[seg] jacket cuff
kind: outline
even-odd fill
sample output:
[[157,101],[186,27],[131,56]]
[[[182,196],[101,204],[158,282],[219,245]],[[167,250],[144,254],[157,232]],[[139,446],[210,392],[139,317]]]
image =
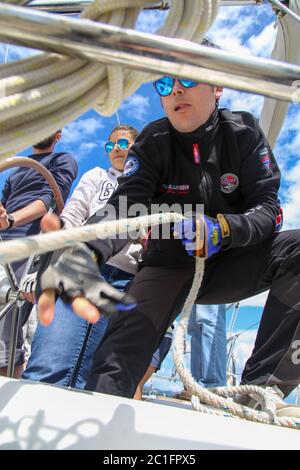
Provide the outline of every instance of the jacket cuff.
[[225,247],[226,249],[231,248],[235,248],[245,246],[251,242],[253,229],[251,223],[248,218],[248,217],[241,214],[225,214],[225,217],[230,229],[230,239],[229,243]]

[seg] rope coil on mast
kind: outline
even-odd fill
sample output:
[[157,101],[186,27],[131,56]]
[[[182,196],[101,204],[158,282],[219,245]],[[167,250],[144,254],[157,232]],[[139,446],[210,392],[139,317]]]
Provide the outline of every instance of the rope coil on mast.
[[[5,96],[0,99],[0,157],[5,158],[48,136],[92,107],[102,115],[111,115],[117,110],[123,100],[129,96],[143,83],[155,79],[157,75],[124,69],[120,66],[109,66],[61,56],[54,54],[41,54],[35,57],[6,65],[0,66],[0,90],[5,90]],[[219,0],[173,0],[163,27],[157,33],[161,35],[181,39],[186,39],[200,43],[205,33],[215,19],[218,10]],[[85,8],[81,15],[81,19],[88,19],[126,28],[133,28],[141,9],[148,5],[153,4],[153,0],[94,0],[94,2]],[[22,0],[5,0],[5,3],[23,4]]]

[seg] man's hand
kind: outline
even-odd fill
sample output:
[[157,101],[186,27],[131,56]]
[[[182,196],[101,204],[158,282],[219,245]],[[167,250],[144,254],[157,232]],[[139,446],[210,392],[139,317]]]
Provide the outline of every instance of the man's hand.
[[218,220],[206,216],[202,214],[198,214],[179,222],[174,223],[174,238],[181,239],[184,246],[189,256],[193,256],[207,258],[219,252],[222,242],[222,231]]
[[[38,303],[38,315],[40,323],[44,326],[47,326],[51,324],[54,318],[54,314],[56,299],[56,294],[54,289],[46,289],[40,297]],[[75,314],[76,314],[86,320],[90,323],[95,323],[99,320],[100,316],[99,311],[94,305],[83,297],[77,297],[71,302],[71,306]]]
[[40,284],[37,290],[43,292],[39,299],[38,306],[39,315],[41,323],[45,325],[50,324],[53,318],[55,298],[56,293],[61,297],[64,302],[72,305],[74,312],[88,321],[94,324],[100,317],[99,311],[108,317],[116,313],[120,310],[129,310],[135,306],[133,299],[127,294],[119,291],[106,283],[100,274],[98,265],[91,250],[84,243],[79,243],[73,247],[65,250],[55,263],[50,265],[42,274],[40,280]]
[[6,209],[4,207],[0,201],[0,230],[6,230],[9,226],[9,221],[7,215]]
[[62,224],[60,218],[55,214],[51,213],[47,213],[42,218],[40,223],[41,231],[45,233],[59,230],[62,228]]
[[[91,251],[85,244],[79,244],[74,247],[65,250],[55,263],[48,267],[42,275],[37,290],[37,298],[39,295],[38,307],[39,321],[45,326],[49,325],[53,320],[57,294],[61,297],[64,302],[71,304],[74,313],[91,323],[97,322],[100,317],[100,312],[108,316],[118,312],[118,310],[129,310],[135,306],[134,300],[126,294],[120,292],[105,282],[99,273],[99,269]],[[41,227],[44,232],[59,230],[61,226],[60,220],[55,214],[46,214],[41,221]]]

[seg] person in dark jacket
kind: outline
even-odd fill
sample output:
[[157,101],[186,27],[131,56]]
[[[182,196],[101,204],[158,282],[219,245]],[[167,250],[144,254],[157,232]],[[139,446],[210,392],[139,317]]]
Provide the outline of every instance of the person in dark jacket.
[[[40,221],[43,215],[47,213],[50,207],[54,207],[54,197],[50,187],[42,175],[32,168],[21,167],[11,173],[5,182],[0,205],[0,237],[2,241],[38,234],[40,230]],[[28,156],[43,165],[52,175],[57,183],[65,203],[73,182],[77,175],[77,163],[71,154],[64,152],[54,152],[54,147],[61,137],[61,129],[33,146],[33,154]],[[10,339],[11,321],[11,314],[6,314],[0,337],[0,375],[6,375]],[[19,377],[23,370],[24,354],[22,330],[21,326],[25,324],[33,306],[26,302],[22,308],[21,317],[21,324],[19,330],[15,362],[15,377]],[[27,263],[26,259],[11,264],[19,283]],[[1,267],[0,277],[5,278],[5,270]]]
[[[202,254],[194,246],[195,225],[201,229],[196,231],[196,238],[206,229],[205,273],[196,301],[201,304],[222,304],[235,302],[270,289],[258,331],[254,349],[246,364],[242,377],[242,384],[277,385],[285,396],[299,383],[300,365],[296,353],[300,339],[299,292],[300,230],[278,232],[281,217],[278,193],[280,182],[280,172],[270,147],[255,118],[249,113],[219,109],[217,104],[223,92],[221,87],[168,77],[164,77],[155,83],[167,117],[151,123],[144,128],[129,153],[119,187],[108,202],[119,218],[127,217],[127,213],[120,201],[121,196],[127,195],[127,207],[132,209],[134,204],[144,205],[148,212],[175,210],[183,214],[192,213],[169,238],[155,237],[149,239],[142,266],[128,292],[136,301],[137,305],[132,311],[121,311],[112,316],[109,327],[95,356],[91,374],[87,383],[87,389],[131,398],[160,339],[180,310],[192,283],[196,255]],[[71,303],[75,312],[93,322],[99,317],[99,306],[102,313],[111,312],[120,305],[120,296],[110,293],[105,300],[100,296],[106,285],[96,280],[98,271],[92,261],[94,252],[100,266],[127,242],[117,237],[113,239],[98,240],[66,250],[42,275],[39,292],[44,291],[39,299],[40,320],[45,325],[51,323],[54,312],[55,290],[60,286],[60,294]],[[81,297],[73,298],[79,287],[73,280],[75,271],[90,262],[89,275],[94,272],[93,289],[90,279],[86,290],[81,277]],[[89,223],[106,221],[104,213],[90,218]],[[73,269],[72,280],[67,273],[71,262]],[[181,229],[184,239],[176,239]],[[123,302],[132,302],[124,296]]]

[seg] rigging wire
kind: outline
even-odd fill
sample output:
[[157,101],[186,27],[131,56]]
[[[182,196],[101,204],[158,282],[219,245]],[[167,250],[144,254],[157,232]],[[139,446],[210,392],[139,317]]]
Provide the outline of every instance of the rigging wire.
[[7,43],[5,51],[5,55],[4,64],[6,64],[8,60],[9,50],[9,46]]
[[119,127],[120,125],[120,121],[118,111],[115,112],[115,113],[117,120]]
[[236,334],[235,336],[238,337],[249,330],[254,328],[255,326],[259,325],[260,321],[259,321],[255,322],[255,323],[251,325],[247,328]]

